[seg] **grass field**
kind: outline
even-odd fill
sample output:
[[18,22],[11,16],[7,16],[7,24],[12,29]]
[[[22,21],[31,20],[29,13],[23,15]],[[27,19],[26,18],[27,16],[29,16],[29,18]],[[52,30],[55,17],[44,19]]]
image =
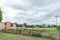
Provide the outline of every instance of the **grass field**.
[[[58,33],[56,28],[34,28],[34,30],[45,30],[52,34],[57,34]],[[28,27],[28,29],[29,29],[29,28]]]
[[37,37],[27,36],[20,35],[18,34],[14,34],[6,33],[1,33],[0,31],[0,40],[51,40],[49,39]]
[[17,28],[18,30],[21,29],[33,30],[38,30],[42,31],[43,30],[47,31],[52,34],[57,34],[58,33],[56,28]]
[[[16,34],[4,33],[0,32],[0,40],[52,40],[50,39],[38,37],[26,36],[18,34]],[[56,28],[17,28],[18,30],[22,29],[25,30],[23,29],[30,30],[39,30],[40,31],[45,30],[49,32],[51,34],[57,34],[58,33]]]

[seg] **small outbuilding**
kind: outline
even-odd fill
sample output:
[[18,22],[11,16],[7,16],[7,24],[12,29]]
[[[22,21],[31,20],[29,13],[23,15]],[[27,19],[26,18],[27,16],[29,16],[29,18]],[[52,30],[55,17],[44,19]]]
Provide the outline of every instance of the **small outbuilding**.
[[17,30],[16,29],[16,24],[9,22],[0,22],[0,30],[3,29],[8,29],[6,30],[11,29]]

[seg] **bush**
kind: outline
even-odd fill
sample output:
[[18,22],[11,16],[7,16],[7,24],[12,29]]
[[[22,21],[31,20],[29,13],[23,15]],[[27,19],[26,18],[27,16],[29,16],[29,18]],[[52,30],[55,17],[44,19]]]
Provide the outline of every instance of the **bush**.
[[35,32],[30,35],[32,36],[41,37],[42,36],[41,33]]
[[3,30],[0,30],[0,32],[5,32],[5,29],[1,29]]

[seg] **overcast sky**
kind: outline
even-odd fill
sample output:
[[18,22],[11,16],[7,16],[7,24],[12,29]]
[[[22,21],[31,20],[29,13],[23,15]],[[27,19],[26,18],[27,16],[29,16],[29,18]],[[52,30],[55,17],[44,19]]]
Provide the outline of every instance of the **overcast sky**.
[[55,17],[57,13],[58,17],[58,24],[60,24],[60,0],[0,0],[0,6],[3,12],[3,22],[14,22],[21,23],[25,23],[25,22],[29,24],[56,24],[56,18]]

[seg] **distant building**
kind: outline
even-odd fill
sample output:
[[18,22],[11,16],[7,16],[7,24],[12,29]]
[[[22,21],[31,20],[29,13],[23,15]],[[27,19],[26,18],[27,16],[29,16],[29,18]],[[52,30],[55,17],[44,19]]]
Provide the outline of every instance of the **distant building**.
[[3,29],[12,29],[16,30],[16,24],[9,22],[0,22],[0,30]]

